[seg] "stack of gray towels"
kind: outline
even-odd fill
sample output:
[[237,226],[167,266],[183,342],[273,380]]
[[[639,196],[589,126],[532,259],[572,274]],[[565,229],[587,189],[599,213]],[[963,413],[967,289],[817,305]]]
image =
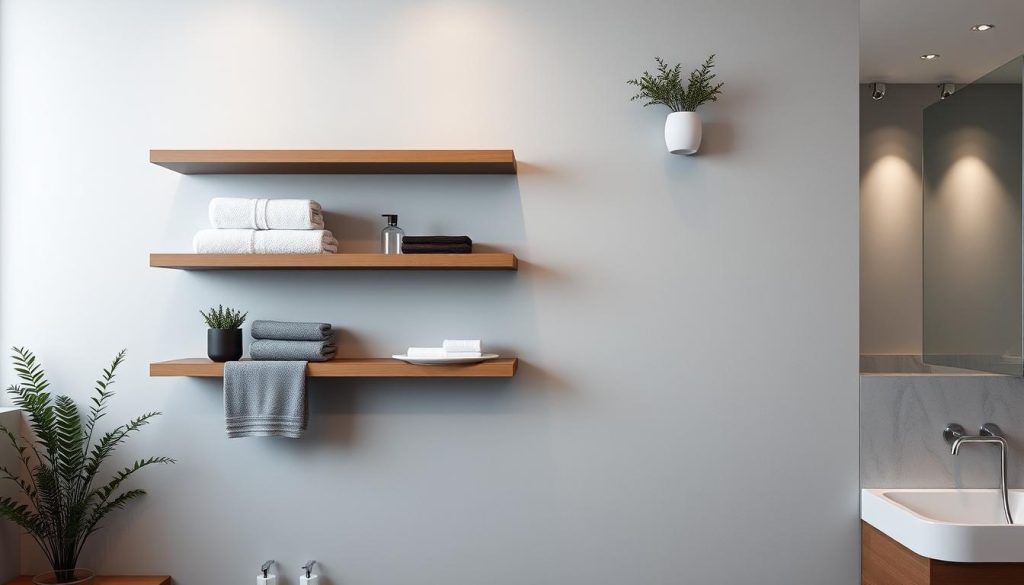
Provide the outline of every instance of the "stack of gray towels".
[[318,362],[334,359],[336,352],[331,323],[290,322],[257,320],[251,325],[251,333],[254,340],[250,347],[251,360],[264,361],[278,361],[297,360]]
[[308,362],[326,361],[334,358],[336,351],[331,324],[325,323],[289,322],[258,320],[253,322],[251,332],[254,340],[250,347],[251,360],[226,362],[224,377],[224,393],[226,430],[229,438],[265,436],[300,438],[307,428],[308,412],[305,371]]

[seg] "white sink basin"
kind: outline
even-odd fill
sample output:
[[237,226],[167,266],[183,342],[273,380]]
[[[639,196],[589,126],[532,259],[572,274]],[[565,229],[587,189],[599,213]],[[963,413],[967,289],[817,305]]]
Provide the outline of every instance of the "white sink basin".
[[1009,490],[1010,511],[1016,523],[1007,525],[1003,516],[1001,496],[998,489],[863,489],[861,515],[863,520],[919,555],[929,558],[953,562],[1024,562],[1024,523],[1024,490]]

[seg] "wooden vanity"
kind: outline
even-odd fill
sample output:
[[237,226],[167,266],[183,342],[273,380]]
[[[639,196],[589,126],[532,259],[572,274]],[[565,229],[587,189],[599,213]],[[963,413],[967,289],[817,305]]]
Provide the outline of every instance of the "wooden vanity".
[[926,558],[913,552],[867,523],[862,521],[862,576],[861,585],[1024,585],[1024,563],[955,563]]

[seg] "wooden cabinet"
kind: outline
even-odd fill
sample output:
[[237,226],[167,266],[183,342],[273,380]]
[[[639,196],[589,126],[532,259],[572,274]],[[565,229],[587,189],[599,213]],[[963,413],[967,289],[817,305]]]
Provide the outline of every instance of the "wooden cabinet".
[[862,522],[862,585],[1024,585],[1024,563],[954,563],[927,558],[916,554],[866,522]]

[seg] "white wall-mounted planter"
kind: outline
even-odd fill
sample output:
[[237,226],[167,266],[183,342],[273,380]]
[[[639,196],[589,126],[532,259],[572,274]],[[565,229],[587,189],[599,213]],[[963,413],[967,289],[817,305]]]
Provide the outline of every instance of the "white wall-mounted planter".
[[702,122],[697,112],[673,112],[668,115],[665,125],[665,140],[668,151],[673,154],[691,155],[699,151],[702,135]]

